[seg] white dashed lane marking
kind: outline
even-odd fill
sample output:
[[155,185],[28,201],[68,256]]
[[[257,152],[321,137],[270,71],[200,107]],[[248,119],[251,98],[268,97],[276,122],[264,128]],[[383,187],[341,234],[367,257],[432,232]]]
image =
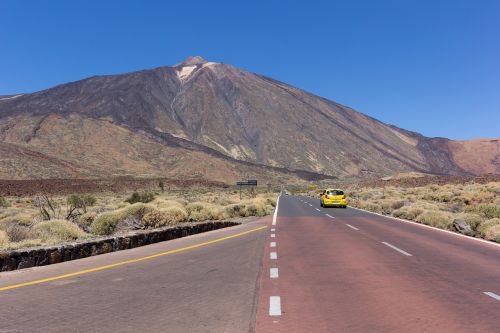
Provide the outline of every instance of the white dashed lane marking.
[[353,226],[349,224],[346,224],[346,226],[351,227],[349,228],[356,230],[360,230],[358,228]]
[[271,234],[270,236],[271,238],[275,238],[277,236],[275,234]]
[[500,301],[500,296],[492,292],[484,292],[484,294],[497,300],[498,301]]
[[401,249],[400,249],[397,247],[386,242],[381,242],[385,245],[403,254],[407,256],[412,256],[411,254]]
[[279,273],[278,268],[270,268],[270,278],[275,279],[273,278],[277,278],[279,277]]
[[272,316],[281,316],[281,301],[280,296],[270,296],[269,307],[269,315]]
[[276,242],[270,242],[270,247],[272,248],[276,247]]
[[277,252],[270,252],[270,259],[272,260],[276,260],[277,258]]

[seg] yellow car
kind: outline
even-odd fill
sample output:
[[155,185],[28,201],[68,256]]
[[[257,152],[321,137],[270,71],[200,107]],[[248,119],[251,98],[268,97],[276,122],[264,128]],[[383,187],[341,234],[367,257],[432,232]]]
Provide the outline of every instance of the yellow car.
[[346,197],[343,191],[338,189],[326,189],[321,193],[321,197],[320,201],[321,207],[327,207],[329,206],[336,207],[334,206],[346,208],[347,206],[347,202]]

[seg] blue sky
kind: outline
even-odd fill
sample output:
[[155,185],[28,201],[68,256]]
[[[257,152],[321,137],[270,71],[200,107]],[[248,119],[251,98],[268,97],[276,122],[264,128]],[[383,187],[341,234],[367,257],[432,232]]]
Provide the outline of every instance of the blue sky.
[[46,1],[0,0],[0,95],[35,91],[94,75],[120,73],[178,63],[190,55],[200,55],[208,60],[224,62],[280,80],[348,106],[385,122],[429,136],[442,136],[454,139],[468,139],[484,137],[500,137],[500,1],[422,0],[312,1],[109,1]]

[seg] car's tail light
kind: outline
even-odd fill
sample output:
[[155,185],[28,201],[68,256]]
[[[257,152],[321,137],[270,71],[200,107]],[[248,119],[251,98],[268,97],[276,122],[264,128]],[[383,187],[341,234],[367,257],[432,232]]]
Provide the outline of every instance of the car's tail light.
[[346,196],[344,195],[343,194],[342,199],[346,199]]
[[330,195],[326,195],[326,198],[329,199],[330,199]]

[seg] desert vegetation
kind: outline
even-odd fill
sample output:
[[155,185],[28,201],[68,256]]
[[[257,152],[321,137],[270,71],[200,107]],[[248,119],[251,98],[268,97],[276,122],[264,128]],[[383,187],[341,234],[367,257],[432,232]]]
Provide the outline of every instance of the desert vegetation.
[[484,184],[478,183],[452,184],[430,184],[425,186],[409,187],[386,186],[370,187],[361,187],[357,185],[352,185],[347,187],[349,202],[352,206],[383,214],[414,221],[439,228],[463,233],[471,236],[480,237],[500,243],[500,182],[489,182]]
[[180,224],[211,220],[223,220],[254,216],[264,216],[273,213],[277,193],[268,192],[263,189],[252,195],[246,194],[241,201],[238,192],[233,189],[198,188],[167,190],[162,182],[156,187],[141,191],[113,193],[84,193],[56,196],[41,194],[19,197],[0,197],[0,249],[16,249],[44,245],[49,245],[101,236],[125,233],[134,230],[152,229]]

